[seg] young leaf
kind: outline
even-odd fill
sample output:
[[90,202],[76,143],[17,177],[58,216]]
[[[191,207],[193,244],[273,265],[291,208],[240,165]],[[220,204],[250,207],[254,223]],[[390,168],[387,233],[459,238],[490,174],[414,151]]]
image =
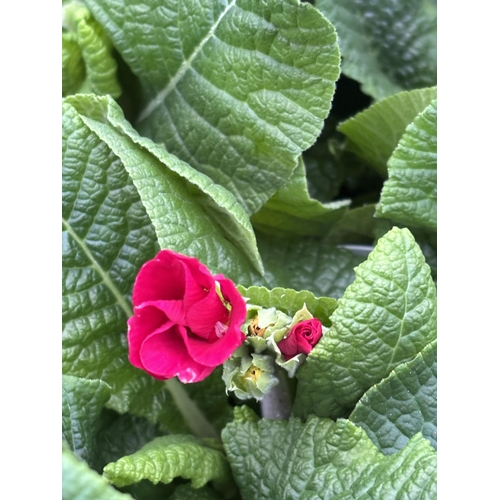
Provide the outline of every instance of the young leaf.
[[100,380],[90,380],[71,376],[63,375],[62,380],[62,430],[63,438],[68,444],[70,449],[92,467],[96,466],[96,448],[95,438],[97,431],[97,422],[104,405],[109,398],[111,391],[109,385]]
[[264,263],[265,273],[264,279],[255,279],[253,284],[265,286],[270,289],[280,287],[288,288],[296,290],[308,290],[316,296],[331,297],[337,298],[341,296],[346,288],[354,279],[354,267],[364,259],[345,249],[337,248],[335,244],[325,239],[292,237],[282,238],[264,234],[257,234],[259,248]]
[[300,158],[298,165],[287,184],[278,190],[251,219],[252,223],[257,229],[270,234],[313,236],[323,235],[333,223],[340,220],[347,210],[351,200],[334,201],[323,204],[316,200],[310,198],[308,191],[304,161]]
[[428,344],[436,338],[436,288],[422,254],[411,233],[406,229],[392,228],[377,244],[364,263],[357,267],[354,283],[347,288],[331,318],[332,326],[323,336],[296,375],[299,380],[294,408],[294,414],[304,417],[311,413],[321,416],[346,416],[366,390],[386,377],[395,367],[412,359]]
[[278,287],[270,290],[264,287],[253,286],[246,288],[240,285],[238,289],[243,296],[248,299],[249,304],[259,305],[264,308],[268,308],[275,307],[292,317],[298,311],[306,304],[308,311],[325,325],[331,324],[329,318],[337,306],[337,302],[334,298],[321,297],[317,298],[310,292],[306,290],[300,291]]
[[90,469],[87,464],[77,459],[69,448],[63,444],[62,453],[62,500],[134,500],[130,495],[121,493],[116,490],[110,485],[96,472]]
[[86,0],[86,4],[111,38],[116,47],[142,84],[142,110],[136,124],[140,133],[166,146],[167,150],[231,191],[250,214],[256,212],[290,177],[300,154],[314,143],[328,114],[339,70],[340,57],[334,28],[312,5],[295,0],[204,0],[200,2],[192,0],[172,1],[166,7],[161,0],[152,0],[146,5],[136,0],[118,4],[113,0]]
[[249,281],[254,274],[252,267],[262,274],[262,264],[256,244],[256,239],[247,214],[229,191],[215,184],[206,176],[198,172],[148,139],[140,137],[125,119],[120,108],[110,97],[77,96],[67,98],[67,102],[75,107],[84,123],[101,138],[120,159],[132,178],[156,231],[161,248],[167,248],[196,257],[215,273],[222,273],[237,281]]
[[104,477],[113,484],[117,486],[129,485],[145,479],[155,484],[159,482],[170,483],[176,476],[191,480],[193,488],[200,488],[212,480],[217,489],[227,490],[234,489],[234,484],[229,466],[223,452],[213,447],[205,445],[204,442],[191,435],[170,435],[157,438],[132,455],[123,457],[116,462],[107,465],[104,469]]
[[371,439],[385,455],[394,453],[402,449],[407,443],[411,437],[420,432],[437,449],[436,437],[437,411],[437,344],[435,340],[423,349],[414,360],[400,365],[385,379],[368,390],[359,401],[349,418],[354,423],[363,428]]
[[437,103],[434,99],[415,119],[407,128],[396,149],[388,162],[389,178],[385,183],[381,195],[381,199],[376,211],[376,216],[390,218],[397,222],[433,230],[437,230]]
[[316,5],[334,25],[338,32],[342,57],[342,70],[345,75],[360,82],[364,92],[379,100],[403,90],[432,86],[436,84],[437,64],[436,3],[432,0],[379,0],[375,2],[366,0],[317,0]]
[[377,170],[382,176],[387,177],[387,163],[405,132],[406,127],[437,97],[437,87],[401,92],[374,104],[369,108],[339,125],[338,130],[348,137],[346,149],[356,154]]
[[120,97],[121,91],[116,75],[117,64],[112,55],[113,47],[109,39],[100,26],[91,15],[88,9],[81,3],[77,1],[65,3],[63,10],[63,28],[67,30],[63,35],[63,96],[72,93],[81,92],[90,92],[103,95],[108,94],[114,97]]
[[128,360],[126,335],[128,318],[132,313],[129,297],[137,272],[144,262],[154,257],[157,251],[155,234],[135,187],[119,159],[82,121],[75,109],[67,103],[63,103],[63,338],[63,373],[89,379],[101,379],[112,387],[112,395],[107,405],[121,413],[129,411],[148,418],[153,422],[161,421],[163,427],[179,432],[188,430],[165,385],[133,367]]
[[289,499],[304,500],[357,500],[363,498],[394,500],[402,498],[418,500],[436,498],[436,454],[428,442],[419,435],[415,436],[402,451],[390,456],[382,455],[363,430],[346,420],[333,421],[312,416],[304,423],[295,418],[285,421],[263,419],[257,423],[249,422],[233,422],[227,426],[222,435],[225,449],[243,500]]

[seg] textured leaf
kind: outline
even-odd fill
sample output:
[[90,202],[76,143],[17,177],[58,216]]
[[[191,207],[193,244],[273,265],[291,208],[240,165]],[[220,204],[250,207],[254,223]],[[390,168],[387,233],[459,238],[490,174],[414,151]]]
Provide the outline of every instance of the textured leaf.
[[[63,27],[66,31],[63,35],[63,95],[79,92],[91,92],[97,94],[109,94],[116,98],[122,93],[116,76],[117,70],[117,64],[112,55],[113,46],[99,24],[94,20],[89,11],[82,3],[75,1],[66,3],[63,9]],[[76,61],[77,47],[81,60]],[[68,49],[71,50],[72,58],[68,58]],[[68,40],[72,40],[71,49],[68,45]],[[64,77],[66,74],[66,87]]]
[[206,445],[200,440],[190,435],[172,435],[157,438],[132,455],[124,457],[113,463],[107,465],[104,469],[104,477],[117,486],[124,486],[146,479],[155,484],[159,482],[170,483],[176,476],[191,480],[193,488],[200,488],[212,480],[217,488],[230,489],[234,486],[230,469],[226,459],[222,451]]
[[85,79],[85,66],[80,47],[79,47],[76,35],[75,33],[62,33],[62,94],[63,96],[77,92],[82,85]]
[[389,456],[382,455],[368,437],[364,431],[348,421],[340,420],[336,422],[311,416],[304,425],[299,419],[291,418],[289,422],[264,419],[257,423],[249,422],[234,422],[228,425],[222,434],[226,452],[243,500],[274,500],[279,499],[314,500],[407,499],[424,500],[436,498],[436,453],[425,439],[418,435],[399,453]]
[[250,214],[256,211],[290,178],[300,153],[314,143],[328,114],[336,80],[339,75],[339,52],[334,28],[313,6],[294,0],[200,0],[170,1],[167,6],[162,0],[151,0],[147,5],[136,0],[86,0],[87,5],[109,35],[118,50],[142,83],[142,108],[137,125],[139,132],[166,146],[167,150],[231,191]]
[[343,216],[330,230],[327,235],[328,240],[336,241],[340,244],[357,243],[372,243],[378,221],[374,216],[375,208],[374,204],[364,205],[347,211]]
[[347,250],[338,248],[327,240],[316,238],[300,238],[296,237],[282,238],[257,233],[258,245],[264,263],[265,273],[264,279],[255,279],[253,284],[265,286],[270,289],[280,287],[298,290],[308,290],[316,296],[331,297],[336,298],[341,296],[346,288],[354,279],[354,266],[362,262],[363,258],[356,256]]
[[321,416],[345,416],[366,390],[386,377],[395,367],[412,359],[428,344],[436,338],[436,289],[423,255],[410,232],[406,229],[394,228],[380,239],[366,261],[356,268],[356,279],[346,290],[331,318],[333,326],[327,331],[309,355],[297,374],[299,380],[294,407],[294,414],[304,417],[311,413]]
[[437,87],[401,92],[374,104],[367,109],[339,125],[338,130],[347,136],[348,140],[346,149],[358,155],[385,177],[387,176],[387,163],[397,146],[407,127],[437,96]]
[[257,213],[252,216],[251,220],[254,227],[264,232],[271,234],[314,236],[324,235],[328,228],[345,214],[350,204],[350,200],[333,201],[323,204],[316,200],[310,198],[308,191],[304,161],[300,158],[298,165],[287,184],[276,192]]
[[62,431],[63,437],[73,452],[88,463],[91,467],[95,467],[96,461],[96,447],[95,438],[97,431],[97,422],[104,405],[111,395],[110,387],[101,380],[90,380],[71,376],[63,375],[62,380]]
[[381,195],[381,199],[376,211],[376,216],[391,218],[397,222],[435,230],[437,226],[437,103],[435,99],[415,119],[407,128],[396,149],[388,162],[389,179],[385,182]]
[[317,318],[325,325],[331,325],[329,318],[337,306],[337,302],[334,298],[321,297],[317,298],[310,292],[306,290],[300,291],[278,287],[270,290],[264,287],[253,286],[248,288],[238,285],[238,289],[242,295],[248,299],[248,303],[266,308],[274,307],[284,312],[291,317],[305,305],[312,315]]
[[157,248],[155,233],[134,186],[122,164],[105,143],[86,127],[73,107],[66,103],[63,106],[63,324],[63,373],[79,377],[103,380],[112,387],[112,396],[107,405],[121,413],[129,411],[148,418],[154,422],[159,420],[163,426],[176,431],[188,430],[176,408],[165,385],[132,366],[128,360],[126,335],[128,318],[132,313],[130,302],[130,291],[140,266],[156,254]]
[[97,473],[89,468],[87,464],[77,459],[68,447],[63,445],[62,456],[62,500],[133,500],[130,495],[121,493],[117,491],[110,485]]
[[339,192],[342,184],[344,171],[341,164],[335,160],[334,156],[331,152],[327,142],[317,142],[317,143],[303,154],[303,160],[306,168],[307,186],[308,191],[311,197],[323,202],[330,202]]
[[437,65],[436,4],[435,0],[317,0],[316,5],[333,24],[338,32],[342,58],[342,72],[361,83],[363,91],[378,100],[403,90],[433,86],[436,82]]
[[437,446],[437,344],[435,340],[423,349],[414,360],[400,365],[385,379],[368,390],[359,401],[349,418],[354,423],[363,428],[371,439],[385,455],[400,451],[414,435],[420,432],[432,445],[436,450]]
[[148,139],[140,137],[125,119],[119,107],[111,98],[76,96],[67,100],[75,106],[85,124],[103,140],[121,160],[131,176],[155,228],[161,248],[167,248],[196,257],[205,264],[215,273],[222,273],[237,281],[256,275],[250,263],[261,273],[262,265],[256,244],[255,236],[247,214],[237,202],[232,194],[172,155]]
[[96,435],[96,439],[99,444],[98,451],[98,464],[97,471],[101,472],[104,466],[111,462],[115,461],[125,455],[132,454],[157,437],[164,435],[160,430],[158,425],[152,423],[145,418],[132,415],[128,413],[120,414],[112,410],[105,408],[100,415],[99,424],[99,428]]

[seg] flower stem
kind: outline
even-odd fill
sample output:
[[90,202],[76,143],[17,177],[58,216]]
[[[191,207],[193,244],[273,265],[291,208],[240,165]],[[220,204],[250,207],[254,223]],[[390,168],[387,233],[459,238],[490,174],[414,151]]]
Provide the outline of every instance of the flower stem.
[[210,423],[194,401],[190,397],[183,385],[176,377],[165,381],[165,385],[170,392],[179,410],[187,424],[195,436],[202,438],[210,437],[211,438],[220,438],[214,426]]
[[283,370],[278,370],[277,375],[279,383],[271,388],[261,401],[261,409],[262,417],[264,418],[276,420],[288,420],[291,414],[291,397],[289,384],[287,378],[288,378]]

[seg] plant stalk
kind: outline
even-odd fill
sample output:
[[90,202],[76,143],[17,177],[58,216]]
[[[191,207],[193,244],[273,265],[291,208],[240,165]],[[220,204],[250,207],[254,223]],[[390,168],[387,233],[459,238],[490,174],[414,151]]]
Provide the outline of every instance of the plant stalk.
[[273,386],[260,402],[261,408],[261,413],[263,418],[275,420],[288,420],[291,414],[291,393],[287,375],[283,370],[277,370],[277,376],[279,381],[277,385]]
[[174,400],[174,401],[187,424],[195,436],[202,438],[214,438],[219,439],[219,435],[214,426],[210,423],[194,401],[191,399],[184,386],[176,377],[165,381],[165,385],[170,392]]

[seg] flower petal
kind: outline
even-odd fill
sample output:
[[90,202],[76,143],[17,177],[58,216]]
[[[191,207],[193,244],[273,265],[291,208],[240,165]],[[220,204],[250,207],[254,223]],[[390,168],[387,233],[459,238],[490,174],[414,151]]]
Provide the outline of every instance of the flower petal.
[[191,358],[186,348],[180,331],[185,329],[177,325],[171,325],[168,329],[150,335],[143,343],[141,347],[140,354],[141,360],[145,370],[157,379],[164,380],[178,376],[181,381],[185,383],[196,382],[205,379],[215,368],[202,365],[194,361]]
[[168,319],[163,312],[154,307],[146,307],[142,308],[135,308],[134,315],[128,321],[128,331],[127,335],[129,347],[129,359],[132,365],[138,368],[144,369],[141,361],[139,352],[142,344],[146,338],[159,328],[169,324]]
[[218,275],[216,277],[220,285],[221,292],[225,300],[231,304],[230,320],[229,325],[239,329],[246,319],[247,313],[246,303],[232,281],[223,277],[223,275]]
[[186,321],[186,314],[184,309],[184,305],[182,300],[149,300],[151,301],[146,301],[141,304],[140,308],[147,306],[154,307],[162,311],[167,318],[174,323],[180,324],[184,325]]
[[212,342],[217,339],[215,325],[219,322],[225,325],[229,318],[229,313],[216,291],[215,287],[207,293],[204,300],[199,301],[190,308],[187,313],[187,325],[192,332],[196,335]]
[[168,250],[161,250],[154,259],[147,262],[142,266],[137,276],[134,286],[132,297],[132,301],[135,306],[149,300],[179,300],[183,298],[185,291],[185,269],[181,262],[176,258],[174,253]]
[[206,340],[183,333],[184,341],[188,351],[193,360],[204,365],[214,367],[218,366],[228,359],[232,354],[244,341],[247,337],[238,329],[232,328],[225,332],[223,337],[212,343],[207,342]]

